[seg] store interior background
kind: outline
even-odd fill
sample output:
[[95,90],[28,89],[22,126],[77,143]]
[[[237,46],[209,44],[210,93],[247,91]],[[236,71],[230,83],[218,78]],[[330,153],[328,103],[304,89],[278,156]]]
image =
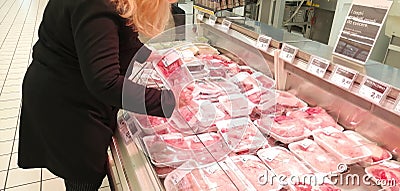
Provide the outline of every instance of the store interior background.
[[[18,120],[20,112],[21,96],[21,87],[24,74],[31,60],[31,49],[37,38],[37,31],[44,8],[48,1],[44,0],[0,0],[0,120],[0,190],[13,191],[33,191],[40,190],[47,191],[64,190],[63,181],[44,169],[25,170],[18,168],[16,163],[18,155],[17,151],[18,143]],[[305,29],[298,26],[294,23],[291,28],[291,32],[331,46],[335,45],[339,33],[352,1],[348,0],[315,0],[311,3],[319,4],[319,8],[315,8],[312,26],[305,19]],[[385,25],[381,32],[370,59],[400,68],[400,62],[395,62],[400,59],[400,2],[395,0]],[[285,18],[289,18],[292,9],[285,5],[296,6],[303,1],[265,0],[254,1],[250,0],[246,6],[233,9],[234,13],[280,28],[290,29],[282,26]],[[193,21],[193,2],[180,0],[177,5],[184,10],[187,15],[185,22],[190,25]],[[110,190],[106,178],[100,190]],[[306,18],[302,16],[294,17],[297,19]],[[307,3],[303,3],[306,8]],[[312,28],[307,29],[308,25]]]

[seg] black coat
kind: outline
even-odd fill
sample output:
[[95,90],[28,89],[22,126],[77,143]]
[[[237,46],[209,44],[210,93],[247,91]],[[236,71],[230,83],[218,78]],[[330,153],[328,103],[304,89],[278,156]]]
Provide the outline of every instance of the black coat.
[[[175,105],[175,99],[170,91],[161,91],[144,87],[125,80],[125,74],[132,57],[143,45],[138,39],[138,34],[125,25],[125,21],[115,11],[114,7],[106,0],[50,0],[47,4],[39,30],[39,39],[33,47],[33,60],[24,77],[22,93],[22,107],[20,121],[20,129],[18,165],[23,168],[47,168],[56,175],[66,179],[86,181],[98,181],[104,178],[105,172],[104,167],[107,155],[107,149],[116,126],[116,111],[121,108],[140,113],[145,113],[158,116],[170,116]],[[144,53],[138,57],[141,62],[148,57],[150,51],[146,48]],[[160,96],[164,96],[163,104],[165,115],[161,107]]]

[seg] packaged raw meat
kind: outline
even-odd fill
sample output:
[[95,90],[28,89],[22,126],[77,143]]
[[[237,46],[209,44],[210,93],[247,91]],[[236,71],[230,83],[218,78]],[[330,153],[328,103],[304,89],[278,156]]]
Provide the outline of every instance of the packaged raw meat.
[[316,143],[313,141],[309,139],[304,139],[304,140],[292,143],[290,143],[288,147],[289,147],[290,151],[296,155],[300,160],[304,161],[307,166],[311,167],[311,168],[314,172],[321,173],[325,173],[325,174],[337,172],[338,170],[338,166],[340,162],[337,158],[323,149]]
[[208,44],[206,43],[193,43],[199,50],[199,54],[202,55],[217,55],[215,56],[219,55],[219,51]]
[[348,130],[349,131],[343,131],[346,136],[354,141],[361,143],[369,149],[371,153],[370,157],[364,161],[362,161],[364,167],[365,166],[370,165],[374,165],[384,161],[389,160],[392,158],[392,154],[387,150],[379,146],[375,143],[369,140],[358,133],[357,132]]
[[[157,136],[149,136],[143,137],[143,141],[147,152],[153,164],[158,167],[176,167],[182,164],[188,160],[194,160],[201,164],[208,164],[215,161],[216,158],[221,159],[229,153],[229,149],[219,134],[213,133],[206,133],[198,135],[186,136],[186,137],[181,134],[177,133],[170,134]],[[213,155],[209,154],[212,153]]]
[[222,106],[224,106],[225,111],[233,118],[240,117],[248,116],[249,115],[250,107],[248,99],[242,94],[230,94],[232,95],[222,96],[218,98]]
[[188,68],[191,73],[196,73],[201,72],[205,69],[205,65],[202,61],[198,60],[196,60],[186,63],[187,68]]
[[302,183],[298,183],[292,186],[291,185],[291,190],[296,191],[341,191],[341,189],[331,184],[326,183],[320,184],[310,184]]
[[342,131],[343,130],[341,126],[337,125],[337,123],[323,108],[319,107],[312,107],[314,108],[309,108],[304,111],[299,110],[288,113],[288,115],[299,120],[303,121],[305,125],[308,129],[312,131],[318,129],[324,128],[330,126],[334,127]]
[[169,167],[154,167],[154,168],[156,172],[158,177],[163,179],[166,178],[167,175],[176,169],[177,168]]
[[241,92],[246,92],[252,89],[256,88],[260,88],[257,81],[252,77],[251,77],[249,73],[245,72],[241,72],[237,74],[229,79],[229,81],[230,81],[237,85],[241,90]]
[[[257,157],[253,155],[240,155],[231,157],[230,158],[235,165],[245,177],[253,185],[256,190],[263,190],[276,191],[280,190],[282,186],[280,184],[277,180],[272,178],[274,174],[273,172],[269,170],[261,160]],[[262,176],[261,180],[260,176]]]
[[376,184],[381,186],[386,189],[384,190],[395,191],[399,191],[400,189],[400,163],[396,161],[385,161],[379,164],[375,165],[365,168],[365,172],[374,180]]
[[157,134],[166,134],[174,132],[178,132],[176,125],[171,121],[170,121],[166,118],[150,116],[146,115],[135,114],[134,113],[133,118],[138,126],[141,128],[144,133],[148,135]]
[[247,73],[251,75],[255,72],[256,72],[254,69],[248,66],[239,66],[240,72],[242,72]]
[[236,94],[240,93],[240,89],[234,84],[232,82],[228,81],[225,78],[217,77],[206,78],[207,81],[213,83],[215,85],[224,92],[228,95],[232,94]]
[[231,150],[232,151],[238,153],[254,153],[261,148],[265,148],[269,147],[268,142],[264,136],[254,125],[248,118],[235,118],[235,119],[220,121],[216,123],[218,130]]
[[280,176],[282,175],[287,177],[294,176],[299,176],[307,174],[311,174],[312,172],[289,151],[286,149],[282,147],[269,147],[271,148],[262,149],[257,152],[258,157],[277,175]]
[[193,78],[190,73],[187,67],[183,65],[183,60],[182,62],[181,55],[175,50],[171,49],[165,53],[159,62],[155,63],[153,63],[155,69],[163,80],[167,83],[168,87],[174,91],[177,94],[188,84],[193,81]]
[[270,89],[275,87],[275,81],[272,79],[268,77],[260,72],[254,72],[251,76],[256,79],[259,84],[260,87],[264,87],[265,88]]
[[335,128],[331,127],[315,130],[313,133],[314,140],[327,151],[333,154],[343,163],[347,164],[351,164],[359,162],[364,160],[371,156],[371,152],[362,144],[357,142],[350,139],[341,131]]
[[265,114],[268,114],[283,115],[290,111],[293,111],[301,109],[307,107],[307,104],[303,101],[298,98],[292,94],[288,92],[276,90],[275,91],[278,95],[276,98],[276,106],[270,109],[262,112]]
[[223,162],[213,163],[209,165],[205,166],[189,164],[192,161],[189,161],[177,169],[167,175],[164,182],[165,187],[167,191],[186,191],[190,190],[203,191],[213,190],[218,191],[244,190],[255,191],[251,184],[247,184],[242,180]]
[[273,119],[269,116],[264,116],[260,119],[255,121],[255,123],[264,134],[269,134],[270,136],[283,143],[289,143],[301,140],[311,135],[311,131],[307,129],[302,121],[286,116],[278,116],[273,118]]

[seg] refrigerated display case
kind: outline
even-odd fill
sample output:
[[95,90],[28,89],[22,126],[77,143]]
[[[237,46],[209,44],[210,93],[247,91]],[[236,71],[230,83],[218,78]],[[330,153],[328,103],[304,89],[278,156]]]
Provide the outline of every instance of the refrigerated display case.
[[[332,49],[325,45],[276,29],[270,28],[256,21],[246,21],[242,23],[233,23],[229,30],[224,30],[221,25],[222,19],[218,17],[216,25],[209,25],[204,17],[204,23],[184,26],[183,41],[175,41],[168,32],[148,42],[148,46],[165,55],[168,49],[180,50],[182,60],[190,60],[194,57],[225,61],[226,73],[217,75],[226,76],[219,80],[231,85],[228,80],[240,72],[260,73],[273,80],[273,86],[258,91],[255,97],[263,97],[274,102],[265,105],[264,111],[257,110],[258,116],[254,117],[255,104],[235,96],[229,97],[243,103],[235,105],[236,117],[247,117],[239,122],[230,122],[229,130],[234,131],[239,129],[238,133],[229,134],[224,128],[204,128],[194,125],[203,122],[197,115],[199,111],[188,106],[189,118],[178,111],[174,112],[172,119],[157,121],[155,126],[168,122],[168,127],[155,128],[151,131],[146,131],[136,114],[120,110],[118,119],[119,127],[114,136],[111,147],[114,169],[113,178],[118,190],[179,190],[177,185],[182,185],[185,180],[190,186],[180,189],[217,190],[222,189],[237,190],[259,190],[261,185],[255,185],[251,178],[245,176],[236,163],[238,157],[247,155],[256,156],[256,151],[263,151],[264,155],[261,159],[273,161],[277,155],[276,152],[266,152],[277,148],[289,153],[288,144],[308,138],[313,139],[313,135],[320,133],[333,136],[336,131],[342,133],[342,129],[355,132],[388,151],[393,160],[398,160],[400,141],[400,115],[394,108],[400,93],[400,73],[395,69],[380,65],[372,61],[368,61],[365,73],[357,72],[350,85],[343,87],[333,80],[338,66],[331,62],[321,78],[307,67],[312,56],[332,60]],[[300,139],[284,139],[278,140],[269,134],[268,130],[261,131],[256,119],[272,126],[273,123],[288,117],[295,111],[307,112],[307,108],[322,107],[338,124],[333,128],[311,130],[306,127],[305,122],[296,122],[296,125],[303,125],[308,134]],[[354,160],[335,158],[343,164],[347,164],[345,169],[341,169],[340,176],[357,175],[361,178],[369,172],[364,168],[372,164],[358,163],[369,157],[368,152]],[[141,74],[129,79],[159,88],[172,88],[170,83],[165,82],[170,80],[155,78],[151,74],[143,81],[143,69],[152,70],[153,64],[135,65],[133,71]],[[379,100],[367,97],[358,91],[366,86],[365,81],[370,78],[387,84],[386,91]],[[204,70],[213,70],[215,65],[206,62],[202,65],[188,64],[184,74],[193,77],[189,80],[200,80],[202,85],[210,82],[210,71],[201,76],[195,74]],[[290,107],[276,112],[279,91],[292,94],[296,99],[292,104],[297,105],[294,109]],[[281,48],[284,43],[299,48],[292,64],[280,58]],[[229,89],[224,95],[239,94],[251,101],[247,88],[249,83],[253,87],[261,84],[255,84],[250,82]],[[336,185],[342,190],[379,190],[383,187],[367,185],[363,182],[359,185]],[[306,168],[303,174],[318,173],[310,166],[311,156],[304,161],[294,153],[290,156],[300,164],[296,166]],[[259,33],[272,38],[267,51],[257,49],[257,40]],[[341,147],[332,147],[328,142],[317,138],[315,142],[333,157]],[[224,106],[214,106],[211,113],[215,120],[210,123],[223,124],[224,119],[233,114],[218,115],[216,108],[225,111]],[[258,139],[260,132],[264,136],[260,144],[256,144],[257,148],[243,149],[246,145]],[[279,189],[300,190],[295,186],[279,181]],[[197,49],[202,46],[209,46],[207,54],[215,57],[202,56]],[[243,104],[251,108],[252,111],[240,112]],[[236,140],[237,148],[229,144],[229,140]],[[351,147],[358,148],[362,144],[347,145],[352,153]],[[236,134],[245,136],[234,139],[228,139]],[[190,53],[182,51],[182,47],[189,47]],[[255,128],[254,132],[247,133],[246,129]],[[271,170],[267,162],[262,168]],[[179,86],[185,93],[187,86]],[[293,169],[283,169],[290,174]],[[277,161],[283,165],[287,160]],[[199,83],[194,83],[194,87],[200,87]],[[249,121],[255,125],[244,125]],[[287,98],[288,106],[292,99]],[[204,104],[198,102],[198,108]],[[303,144],[299,147],[309,147]],[[150,83],[158,80],[158,83]],[[161,133],[156,133],[158,129]],[[220,181],[215,180],[220,177]]]

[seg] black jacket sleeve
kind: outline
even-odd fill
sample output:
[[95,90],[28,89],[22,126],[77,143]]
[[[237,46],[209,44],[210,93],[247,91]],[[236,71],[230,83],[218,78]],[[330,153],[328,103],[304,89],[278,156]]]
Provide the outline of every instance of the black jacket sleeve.
[[93,95],[104,103],[138,113],[166,117],[171,117],[175,104],[175,99],[173,93],[168,90],[160,90],[148,88],[129,81],[120,73],[119,58],[119,45],[118,26],[120,19],[117,15],[110,11],[108,7],[104,4],[92,3],[97,0],[86,0],[75,10],[71,11],[71,24],[77,53],[81,71],[84,81],[89,90]]

